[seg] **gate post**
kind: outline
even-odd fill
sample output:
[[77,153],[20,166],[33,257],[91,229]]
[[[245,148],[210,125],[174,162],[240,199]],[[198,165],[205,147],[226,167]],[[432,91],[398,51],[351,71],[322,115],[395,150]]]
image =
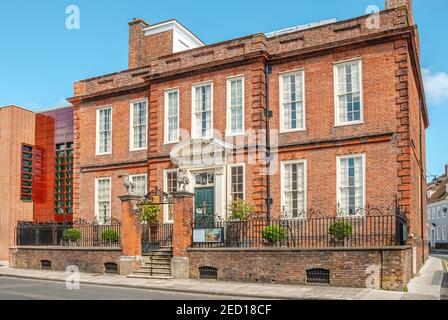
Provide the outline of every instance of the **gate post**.
[[142,199],[139,196],[127,194],[119,197],[121,201],[121,239],[122,255],[119,262],[119,271],[120,275],[129,275],[141,265],[141,226],[140,215],[135,210],[135,205]]
[[173,244],[173,257],[171,263],[172,275],[174,279],[189,279],[189,258],[187,254],[187,249],[191,246],[192,236],[192,218],[194,193],[183,191],[178,191],[173,194],[173,198],[175,199],[174,206]]

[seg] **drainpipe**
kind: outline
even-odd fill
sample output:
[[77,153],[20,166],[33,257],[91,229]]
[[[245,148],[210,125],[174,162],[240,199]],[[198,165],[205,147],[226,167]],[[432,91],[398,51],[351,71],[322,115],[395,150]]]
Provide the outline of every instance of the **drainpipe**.
[[[425,226],[423,225],[424,221],[424,209],[423,205],[424,201],[424,193],[426,197],[426,181],[424,182],[423,175],[425,174],[425,178],[426,176],[426,172],[424,173],[423,170],[423,161],[422,138],[422,103],[420,100],[419,109],[419,123],[420,153],[420,185],[421,191],[420,189],[421,205],[421,228],[422,250],[422,266],[424,263],[425,259],[425,255],[424,230]],[[423,188],[423,182],[424,184],[425,182],[424,190]],[[425,190],[425,192],[422,191]]]
[[266,121],[266,177],[267,189],[266,194],[267,192],[266,203],[267,214],[266,216],[267,220],[267,224],[270,225],[271,219],[271,207],[272,203],[271,194],[271,189],[270,191],[271,183],[270,170],[271,156],[270,133],[270,129],[269,120],[272,116],[272,112],[270,111],[269,104],[269,76],[272,71],[271,67],[267,61],[265,66],[266,84],[266,95],[265,93],[266,101],[265,115]]

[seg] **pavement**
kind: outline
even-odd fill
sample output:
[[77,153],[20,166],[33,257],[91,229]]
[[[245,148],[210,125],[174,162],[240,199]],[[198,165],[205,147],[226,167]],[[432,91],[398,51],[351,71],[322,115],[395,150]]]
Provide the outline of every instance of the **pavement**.
[[[126,288],[153,290],[159,290],[165,292],[172,292],[246,298],[269,299],[320,300],[440,300],[440,289],[443,278],[443,265],[441,259],[431,257],[418,276],[411,281],[408,286],[408,292],[396,292],[370,289],[333,287],[325,286],[312,286],[269,284],[261,284],[197,280],[193,279],[185,280],[163,279],[133,279],[116,275],[80,274],[80,285],[95,285]],[[0,280],[4,277],[62,282],[66,282],[68,276],[65,272],[15,269],[0,266]]]

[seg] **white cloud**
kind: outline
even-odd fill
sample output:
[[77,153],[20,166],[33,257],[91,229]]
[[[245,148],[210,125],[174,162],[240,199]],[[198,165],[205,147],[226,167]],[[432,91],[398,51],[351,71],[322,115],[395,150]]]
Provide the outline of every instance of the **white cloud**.
[[422,71],[426,94],[431,103],[438,104],[436,105],[447,104],[448,106],[448,73],[440,72],[434,73],[431,69],[427,68],[423,68]]

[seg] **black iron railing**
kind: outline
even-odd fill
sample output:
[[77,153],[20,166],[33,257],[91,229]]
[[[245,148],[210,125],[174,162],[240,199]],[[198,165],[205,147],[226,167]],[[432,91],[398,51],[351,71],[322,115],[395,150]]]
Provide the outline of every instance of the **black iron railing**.
[[[269,225],[266,218],[259,218],[246,221],[222,221],[208,224],[205,228],[221,228],[223,234],[223,242],[199,243],[193,243],[193,247],[282,247],[305,248],[348,247],[362,247],[385,246],[405,245],[407,238],[407,222],[405,216],[398,214],[392,215],[363,216],[336,218],[286,219],[271,219]],[[204,228],[200,222],[195,228]]]
[[173,224],[142,224],[142,230],[141,234],[142,240],[142,252],[143,254],[151,252],[159,249],[162,247],[171,247],[173,242]]
[[78,247],[121,247],[120,225],[116,223],[103,225],[83,223],[84,224],[51,224],[29,223],[19,223],[15,229],[15,242],[16,246],[55,246]]

